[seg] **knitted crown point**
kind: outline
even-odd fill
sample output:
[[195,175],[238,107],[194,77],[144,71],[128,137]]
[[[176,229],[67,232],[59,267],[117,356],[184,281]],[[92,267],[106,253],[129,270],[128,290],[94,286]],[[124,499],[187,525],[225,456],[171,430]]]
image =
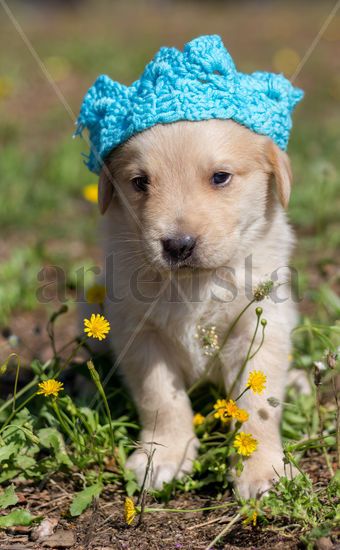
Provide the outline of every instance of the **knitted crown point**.
[[303,91],[293,86],[283,75],[265,72],[256,72],[249,74],[238,72],[232,58],[218,35],[199,37],[187,43],[182,52],[174,48],[162,47],[146,67],[141,77],[129,87],[114,81],[106,75],[100,75],[84,97],[77,123],[76,135],[81,134],[84,129],[88,129],[90,141],[90,151],[86,164],[91,171],[99,173],[105,157],[116,147],[127,141],[130,137],[155,125],[170,123],[182,120],[195,121],[214,119],[231,119],[257,133],[268,136],[282,149],[286,149],[292,124],[291,114],[296,105],[303,97]]

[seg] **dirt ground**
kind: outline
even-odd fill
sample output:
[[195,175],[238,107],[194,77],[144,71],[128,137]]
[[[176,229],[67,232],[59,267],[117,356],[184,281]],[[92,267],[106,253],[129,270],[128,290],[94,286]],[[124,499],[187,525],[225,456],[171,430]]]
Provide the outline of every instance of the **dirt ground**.
[[[235,514],[236,510],[233,506],[224,510],[183,513],[158,512],[145,514],[141,525],[136,521],[131,527],[125,524],[123,514],[125,492],[121,487],[107,486],[100,498],[80,517],[70,518],[68,511],[75,486],[65,477],[59,475],[46,480],[37,487],[29,482],[17,484],[17,493],[20,501],[18,505],[29,510],[34,516],[41,516],[55,523],[54,533],[46,538],[36,540],[38,527],[13,527],[0,534],[0,550],[15,550],[53,548],[68,548],[72,550],[107,550],[112,549],[123,550],[159,550],[163,549],[204,550],[228,523]],[[297,550],[304,547],[299,542],[302,530],[296,525],[278,527],[270,524],[257,526],[245,525],[242,518],[221,541],[215,545],[214,549],[246,549],[251,550],[264,549]],[[159,504],[149,495],[147,505],[151,507],[182,508],[194,509],[216,505],[233,500],[231,493],[226,493],[220,501],[212,494],[201,492],[200,496],[193,494],[179,494],[172,500],[165,504]],[[303,468],[319,486],[328,481],[328,472],[322,457],[314,455],[303,460]],[[340,550],[340,526],[339,531],[326,538],[324,537],[317,542],[316,548],[320,550]]]

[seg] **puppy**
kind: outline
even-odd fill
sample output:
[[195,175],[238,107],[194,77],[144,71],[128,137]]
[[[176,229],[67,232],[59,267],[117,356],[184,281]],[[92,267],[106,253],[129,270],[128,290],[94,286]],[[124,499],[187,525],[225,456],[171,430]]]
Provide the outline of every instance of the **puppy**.
[[[280,432],[281,406],[273,407],[266,400],[271,397],[281,403],[284,396],[290,349],[290,333],[296,321],[295,304],[290,294],[288,262],[294,238],[283,209],[288,206],[291,184],[290,159],[269,138],[255,133],[231,120],[208,120],[197,122],[179,122],[156,126],[136,135],[109,155],[99,180],[99,205],[104,217],[107,293],[106,314],[111,324],[111,343],[127,385],[136,404],[143,429],[140,438],[146,450],[155,449],[150,484],[156,488],[191,471],[199,447],[193,428],[193,413],[186,390],[206,374],[213,383],[223,383],[226,391],[231,387],[244,360],[253,335],[256,322],[255,302],[242,316],[221,352],[213,371],[205,373],[208,360],[196,336],[198,326],[215,325],[221,339],[237,316],[252,298],[251,291],[260,283],[271,278],[279,284],[274,296],[261,303],[267,323],[264,344],[248,364],[234,391],[235,398],[245,386],[249,371],[256,369],[264,372],[267,378],[266,392],[260,396],[247,391],[238,404],[251,414],[243,429],[258,439],[258,448],[245,462],[242,474],[235,478],[236,489],[243,498],[253,497],[268,490],[278,473],[283,473],[283,456]],[[140,484],[144,479],[147,455],[137,449],[128,459],[126,466],[134,471]],[[260,344],[260,333],[255,341],[254,350]]]

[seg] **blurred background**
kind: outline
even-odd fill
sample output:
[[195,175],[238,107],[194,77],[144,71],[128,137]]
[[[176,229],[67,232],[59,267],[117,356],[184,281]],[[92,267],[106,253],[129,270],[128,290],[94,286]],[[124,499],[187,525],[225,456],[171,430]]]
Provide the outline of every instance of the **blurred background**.
[[[294,126],[289,147],[295,181],[289,215],[298,237],[292,264],[299,270],[299,290],[302,296],[301,313],[321,322],[333,323],[339,313],[337,257],[340,241],[339,219],[340,111],[340,12],[334,16],[306,60],[306,55],[334,6],[334,1],[184,1],[158,0],[74,1],[27,1],[0,3],[0,258],[0,363],[13,351],[18,352],[27,364],[34,356],[45,360],[50,352],[45,327],[49,314],[66,301],[70,309],[59,324],[58,337],[61,342],[77,332],[75,297],[75,288],[83,265],[87,269],[100,263],[100,247],[98,243],[98,213],[87,186],[96,184],[96,178],[84,166],[81,153],[88,150],[83,139],[72,139],[74,124],[83,95],[101,72],[127,84],[137,78],[147,63],[161,45],[182,47],[188,40],[201,34],[220,34],[240,70],[245,72],[259,70],[281,72],[305,90],[306,96],[294,114]],[[46,282],[50,284],[42,295],[46,303],[40,304],[36,293]],[[50,266],[60,266],[59,288],[55,281],[56,269]]]

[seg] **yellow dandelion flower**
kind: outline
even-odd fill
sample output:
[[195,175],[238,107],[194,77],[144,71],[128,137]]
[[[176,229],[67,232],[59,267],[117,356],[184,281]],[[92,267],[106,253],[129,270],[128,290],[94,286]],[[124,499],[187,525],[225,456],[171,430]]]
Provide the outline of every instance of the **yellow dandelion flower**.
[[258,442],[251,434],[247,434],[243,432],[239,432],[236,436],[234,440],[234,446],[239,454],[245,456],[250,456],[257,448]]
[[205,420],[205,417],[200,413],[196,413],[193,418],[193,423],[194,427],[197,427],[203,424]]
[[59,392],[64,389],[63,388],[63,383],[53,379],[51,379],[42,382],[38,384],[39,390],[37,393],[39,395],[43,395],[46,397],[50,396],[54,396],[57,397]]
[[133,521],[137,514],[137,511],[135,505],[131,497],[127,497],[125,498],[124,507],[124,519],[127,524],[130,525]]
[[225,399],[218,399],[214,405],[213,407],[215,410],[214,417],[218,419],[222,419],[225,411],[225,408],[227,403]]
[[105,339],[110,330],[110,325],[103,315],[97,314],[92,314],[90,319],[84,319],[84,332],[88,334],[86,335],[101,340]]
[[239,409],[235,401],[231,400],[226,401],[225,399],[218,399],[213,408],[217,411],[214,415],[215,418],[219,418],[223,422],[228,422],[232,418],[236,418],[238,413]]
[[215,411],[214,417],[219,419],[223,422],[227,422],[233,418],[234,419],[240,422],[245,422],[249,419],[249,415],[247,411],[238,407],[235,401],[231,399],[227,401],[228,400],[222,399],[218,399],[214,406]]
[[242,423],[246,422],[249,418],[249,414],[246,410],[242,409],[239,408],[236,412],[234,417],[237,421]]
[[238,411],[238,407],[234,400],[230,400],[226,402],[225,411],[227,415],[233,418],[235,418]]
[[247,387],[248,387],[255,393],[261,394],[265,388],[266,381],[266,377],[264,373],[260,371],[253,371],[249,373],[249,375],[247,383]]
[[99,284],[95,284],[87,290],[86,295],[86,299],[88,303],[93,304],[102,304],[104,301],[106,294],[106,290],[104,286]]
[[257,523],[258,514],[256,510],[254,510],[252,514],[246,518],[243,522],[243,524],[248,525],[250,522],[255,527]]
[[82,194],[83,192],[83,197],[88,201],[93,203],[97,203],[98,201],[98,186],[95,182],[95,184],[90,184],[85,186],[83,189]]

